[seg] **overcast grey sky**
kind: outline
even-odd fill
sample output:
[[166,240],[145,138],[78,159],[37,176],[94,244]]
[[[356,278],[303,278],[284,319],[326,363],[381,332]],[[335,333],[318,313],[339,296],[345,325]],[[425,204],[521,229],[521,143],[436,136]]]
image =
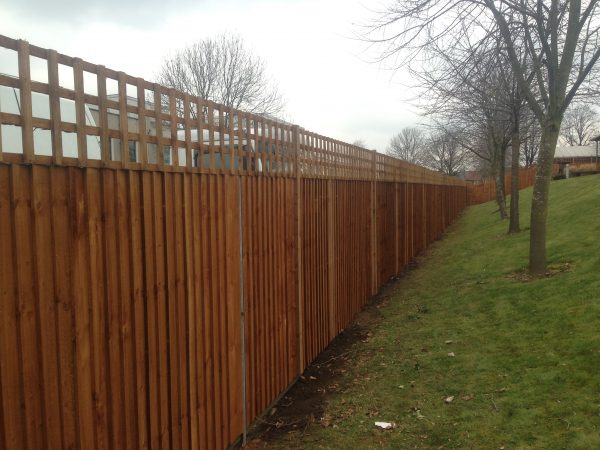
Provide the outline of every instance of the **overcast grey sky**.
[[401,72],[393,73],[369,62],[375,55],[364,43],[354,39],[360,23],[365,23],[383,3],[364,0],[177,0],[102,0],[95,2],[76,0],[16,0],[0,2],[0,32],[10,37],[25,39],[34,44],[151,80],[157,75],[163,56],[198,39],[226,31],[240,34],[249,48],[265,60],[270,75],[277,83],[287,101],[286,112],[292,122],[317,133],[350,142],[360,138],[370,147],[384,152],[392,135],[405,126],[417,124],[420,119],[410,104],[411,92]]

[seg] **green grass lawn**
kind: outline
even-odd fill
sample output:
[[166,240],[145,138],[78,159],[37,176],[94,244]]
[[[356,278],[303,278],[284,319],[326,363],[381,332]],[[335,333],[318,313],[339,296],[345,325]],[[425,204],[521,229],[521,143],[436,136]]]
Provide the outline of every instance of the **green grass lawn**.
[[[381,308],[382,318],[368,341],[356,343],[352,349],[353,359],[344,374],[340,393],[332,395],[325,412],[326,421],[316,421],[305,430],[287,434],[272,445],[293,448],[445,448],[504,449],[525,448],[555,449],[600,449],[600,176],[552,182],[548,232],[548,255],[552,267],[568,270],[547,278],[525,281],[514,273],[526,268],[528,248],[528,228],[531,188],[521,192],[521,226],[526,230],[517,235],[506,235],[507,222],[500,222],[491,203],[469,208],[443,240],[434,245],[419,267],[400,281],[387,306]],[[384,431],[374,427],[374,421],[393,421],[398,425],[394,430]],[[444,402],[450,396],[455,397],[451,403]]]

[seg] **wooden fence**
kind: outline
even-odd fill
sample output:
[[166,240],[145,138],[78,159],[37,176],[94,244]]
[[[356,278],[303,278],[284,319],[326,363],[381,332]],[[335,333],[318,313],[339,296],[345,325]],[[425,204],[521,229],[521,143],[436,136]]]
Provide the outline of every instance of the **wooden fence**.
[[228,447],[285,390],[391,276],[400,273],[411,258],[437,238],[467,204],[464,182],[280,122],[235,110],[0,35],[0,50],[14,59],[19,71],[13,76],[0,74],[0,89],[13,93],[19,108],[0,103],[0,449],[215,449]]
[[[487,202],[496,199],[496,182],[493,177],[489,177],[477,182],[467,184],[468,205],[474,205]],[[536,167],[534,166],[527,168],[521,168],[519,172],[519,189],[523,189],[533,185],[535,179]],[[505,194],[510,196],[511,188],[511,174],[509,170],[505,177],[504,182]]]

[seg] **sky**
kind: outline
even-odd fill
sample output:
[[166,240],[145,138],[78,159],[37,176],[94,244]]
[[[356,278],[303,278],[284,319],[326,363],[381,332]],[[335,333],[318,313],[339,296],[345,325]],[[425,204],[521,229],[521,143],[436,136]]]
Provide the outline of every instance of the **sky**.
[[[17,0],[0,2],[0,33],[13,38],[25,39],[34,45],[47,48],[152,81],[157,77],[163,59],[197,40],[225,32],[239,34],[251,52],[265,60],[268,74],[277,84],[286,101],[286,119],[316,133],[348,142],[363,141],[368,148],[384,152],[392,136],[405,127],[421,123],[408,76],[401,71],[391,71],[375,61],[378,51],[356,37],[385,5],[385,0],[216,0],[102,0],[95,2],[76,0]],[[0,72],[7,72],[7,65],[0,52]]]

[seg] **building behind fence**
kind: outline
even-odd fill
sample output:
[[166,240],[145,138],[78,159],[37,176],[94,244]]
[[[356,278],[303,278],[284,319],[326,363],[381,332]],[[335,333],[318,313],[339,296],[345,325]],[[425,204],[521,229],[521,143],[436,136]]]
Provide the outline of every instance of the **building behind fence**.
[[12,92],[17,109],[2,101],[0,107],[0,449],[104,449],[108,448],[215,449],[227,447],[286,389],[392,275],[401,273],[408,261],[438,237],[467,204],[466,187],[462,181],[284,123],[229,108],[20,41],[0,36],[4,60],[14,58],[16,73],[0,75],[0,89]]

